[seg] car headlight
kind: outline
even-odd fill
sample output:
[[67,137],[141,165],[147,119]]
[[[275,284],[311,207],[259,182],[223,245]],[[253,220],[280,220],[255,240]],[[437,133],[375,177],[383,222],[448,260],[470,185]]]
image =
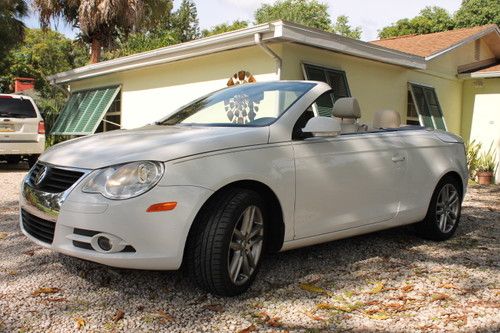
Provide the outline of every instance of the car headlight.
[[96,170],[90,174],[87,181],[82,189],[83,192],[92,193],[99,193],[110,199],[129,199],[140,195],[148,191],[156,185],[164,173],[164,167],[162,163],[151,161],[141,161],[113,166],[102,169]]

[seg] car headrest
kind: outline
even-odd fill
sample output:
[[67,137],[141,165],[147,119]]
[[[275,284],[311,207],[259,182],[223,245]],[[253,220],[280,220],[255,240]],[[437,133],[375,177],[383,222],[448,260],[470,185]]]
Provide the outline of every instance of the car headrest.
[[357,119],[361,117],[361,113],[360,109],[359,104],[356,98],[348,97],[343,98],[339,98],[335,103],[333,107],[332,114],[335,117],[342,118],[346,118]]
[[374,115],[373,123],[373,127],[378,129],[383,128],[399,128],[401,125],[401,117],[399,113],[393,110],[378,110]]

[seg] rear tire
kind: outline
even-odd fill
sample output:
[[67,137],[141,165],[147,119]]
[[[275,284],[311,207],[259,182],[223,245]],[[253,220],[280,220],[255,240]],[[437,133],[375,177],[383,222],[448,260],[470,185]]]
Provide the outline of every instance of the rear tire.
[[21,158],[21,156],[17,155],[9,155],[5,157],[5,159],[7,162],[7,164],[18,164],[20,162]]
[[461,214],[462,192],[460,185],[456,180],[451,177],[444,177],[438,184],[432,196],[426,217],[420,222],[416,224],[416,228],[418,235],[426,239],[441,241],[446,240],[453,236],[459,224]]
[[243,189],[230,189],[217,195],[203,210],[188,240],[186,262],[190,276],[199,287],[211,293],[221,296],[234,296],[245,292],[253,282],[259,269],[264,248],[266,214],[265,205],[261,197],[254,191]]
[[28,158],[28,164],[31,169],[36,163],[40,155],[29,155]]

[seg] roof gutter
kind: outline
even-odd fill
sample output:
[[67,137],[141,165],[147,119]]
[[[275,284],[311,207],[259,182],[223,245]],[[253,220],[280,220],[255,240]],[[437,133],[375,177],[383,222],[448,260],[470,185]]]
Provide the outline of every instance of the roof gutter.
[[271,50],[267,44],[262,41],[262,38],[261,33],[255,33],[254,36],[255,43],[267,54],[276,61],[276,70],[277,80],[281,80],[282,63],[282,59],[272,50]]

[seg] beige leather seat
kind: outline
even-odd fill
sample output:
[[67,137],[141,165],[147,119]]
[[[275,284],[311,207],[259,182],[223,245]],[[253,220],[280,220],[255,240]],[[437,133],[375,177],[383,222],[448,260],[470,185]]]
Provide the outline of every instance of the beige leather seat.
[[354,133],[362,131],[366,131],[366,126],[358,123],[358,119],[361,118],[361,113],[360,109],[359,104],[356,98],[347,97],[345,98],[339,98],[335,103],[333,107],[332,113],[333,117],[341,118],[341,133]]
[[401,127],[401,117],[399,113],[393,110],[379,110],[381,111],[377,111],[374,115],[373,123],[373,127],[376,129],[393,128],[397,128]]

